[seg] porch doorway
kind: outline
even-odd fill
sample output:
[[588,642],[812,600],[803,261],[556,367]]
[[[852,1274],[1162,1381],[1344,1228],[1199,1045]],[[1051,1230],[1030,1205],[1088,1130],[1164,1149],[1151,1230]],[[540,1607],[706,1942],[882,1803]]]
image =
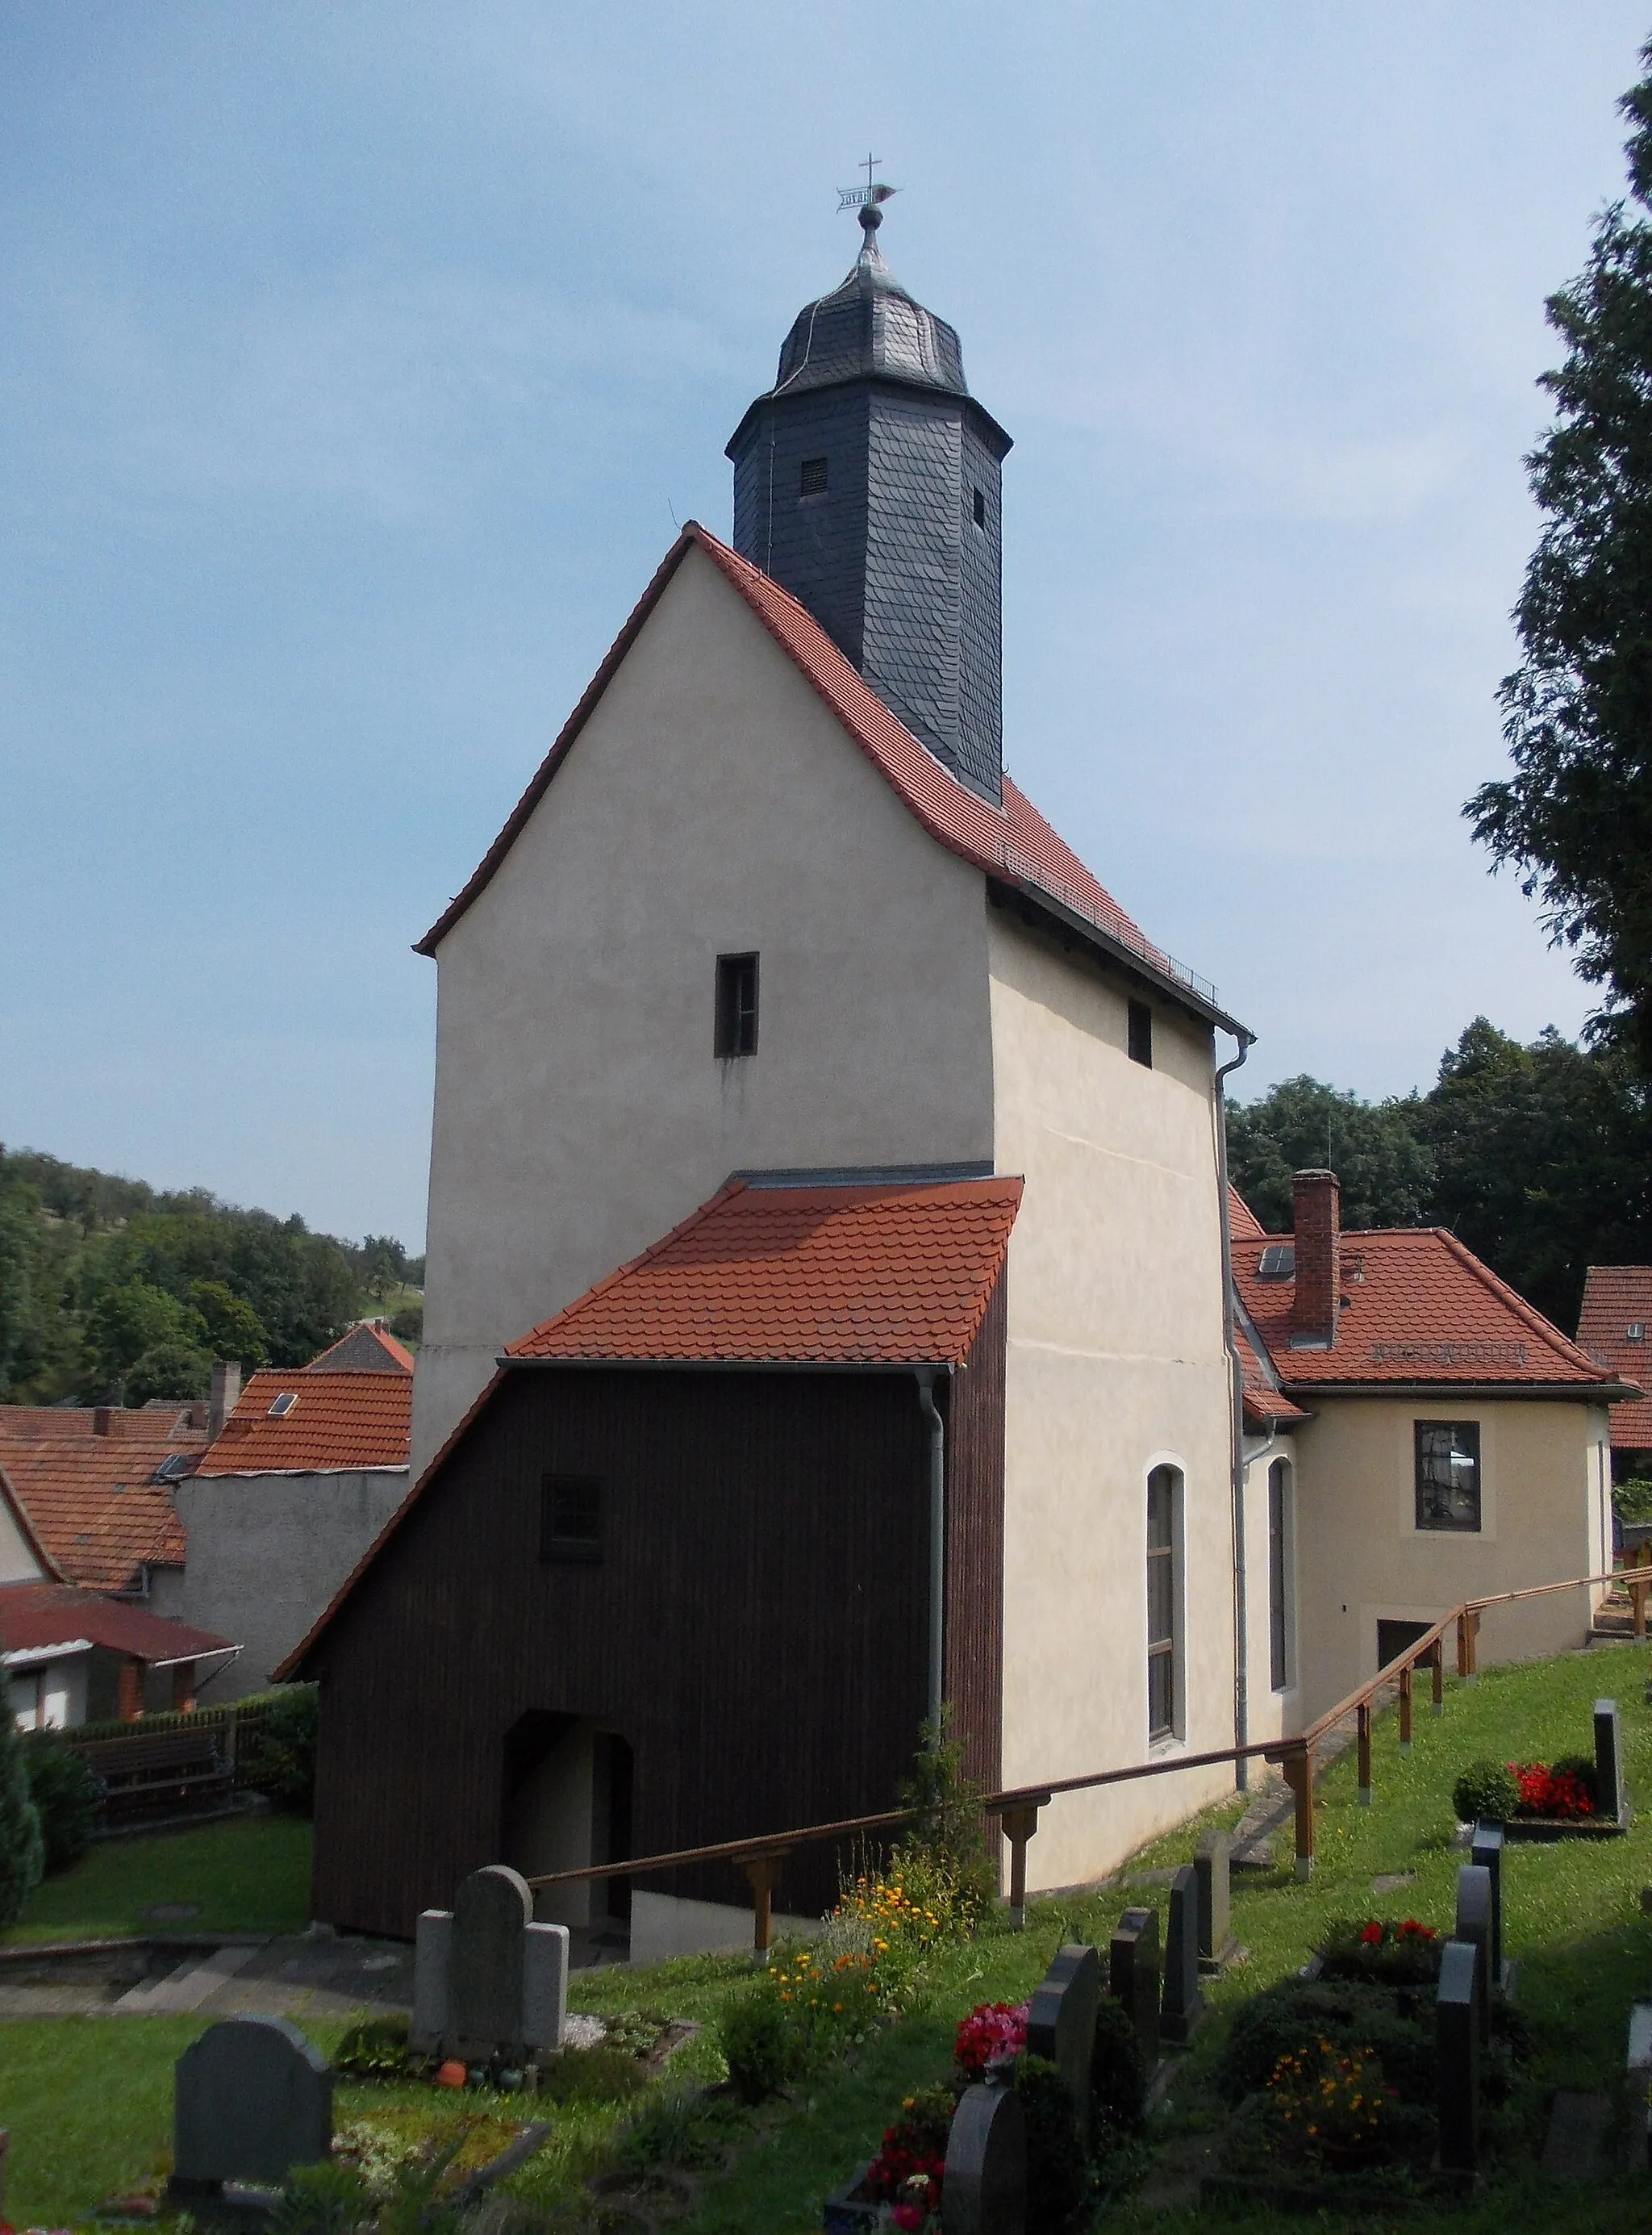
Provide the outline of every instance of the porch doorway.
[[[527,1878],[624,1859],[631,1852],[634,1756],[629,1741],[586,1718],[554,1711],[532,1710],[519,1718],[505,1740],[501,1849],[504,1860]],[[540,1890],[535,1895],[535,1919],[601,1934],[613,1929],[630,1930],[630,1880],[617,1873]]]

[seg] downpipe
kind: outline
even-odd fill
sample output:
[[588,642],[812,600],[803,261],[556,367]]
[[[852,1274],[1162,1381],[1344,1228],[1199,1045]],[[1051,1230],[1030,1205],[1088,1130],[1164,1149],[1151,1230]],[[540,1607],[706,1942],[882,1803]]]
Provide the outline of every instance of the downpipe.
[[[1248,1631],[1248,1594],[1245,1529],[1245,1463],[1244,1449],[1243,1369],[1237,1346],[1233,1307],[1231,1233],[1230,1222],[1224,1106],[1224,1079],[1245,1063],[1252,1040],[1241,1034],[1237,1056],[1215,1072],[1214,1113],[1219,1202],[1224,1348],[1228,1358],[1231,1437],[1231,1492],[1234,1589],[1233,1627],[1235,1664],[1234,1689],[1234,1744],[1238,1748],[1249,1745]],[[1241,1754],[1235,1766],[1236,1790],[1249,1790],[1249,1760]]]

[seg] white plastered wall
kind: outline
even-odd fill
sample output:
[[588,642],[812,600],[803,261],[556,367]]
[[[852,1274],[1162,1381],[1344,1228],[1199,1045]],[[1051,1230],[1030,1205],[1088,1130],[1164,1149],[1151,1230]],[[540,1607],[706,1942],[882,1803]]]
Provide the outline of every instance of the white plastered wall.
[[[1026,1191],[1009,1246],[1006,1410],[1003,1778],[1011,1786],[1233,1745],[1230,1374],[1224,1349],[1211,1033],[1168,1001],[1154,998],[1154,1068],[1130,1062],[1126,1050],[1128,990],[995,910],[989,929],[998,1170],[1025,1174]],[[1232,1786],[1231,1767],[1166,1776],[1061,1799],[1045,1812],[1027,1854],[1029,1887],[1049,1887],[1092,1879],[1158,1832]],[[1159,1462],[1184,1473],[1180,1607],[1183,1716],[1177,1739],[1151,1750],[1146,1727],[1146,1475]]]
[[0,1491],[0,1584],[42,1579],[45,1572],[26,1539],[4,1492]]
[[[1303,1648],[1301,1611],[1301,1500],[1296,1434],[1285,1432],[1267,1442],[1255,1433],[1247,1435],[1244,1495],[1244,1540],[1246,1557],[1248,1734],[1253,1744],[1295,1733],[1303,1722]],[[1280,1461],[1286,1466],[1288,1530],[1284,1570],[1286,1632],[1286,1684],[1276,1690],[1273,1680],[1270,1471]],[[1250,1774],[1252,1784],[1275,1773],[1253,1762]]]
[[[1306,1719],[1322,1712],[1376,1671],[1376,1623],[1384,1619],[1433,1623],[1461,1600],[1601,1572],[1601,1446],[1606,1416],[1598,1405],[1437,1392],[1417,1395],[1312,1399],[1316,1417],[1296,1431],[1299,1596]],[[1414,1424],[1420,1419],[1479,1423],[1483,1527],[1477,1532],[1419,1530],[1415,1526]],[[1539,1656],[1581,1643],[1600,1589],[1563,1592],[1485,1614],[1479,1643],[1481,1662]]]
[[[989,1159],[993,1129],[983,877],[931,840],[711,561],[690,549],[497,874],[441,942],[424,1338],[415,1380],[413,1455],[415,1476],[487,1379],[500,1350],[669,1230],[739,1168],[929,1163]],[[754,949],[760,955],[760,1043],[754,1057],[721,1062],[712,1052],[715,957]]]

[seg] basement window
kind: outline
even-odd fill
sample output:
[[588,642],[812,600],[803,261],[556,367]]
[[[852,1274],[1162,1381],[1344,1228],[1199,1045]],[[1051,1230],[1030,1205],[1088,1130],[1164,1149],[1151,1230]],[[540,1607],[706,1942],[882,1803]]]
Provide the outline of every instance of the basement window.
[[1481,1530],[1480,1438],[1479,1423],[1415,1421],[1415,1526],[1419,1530],[1476,1533]]
[[973,520],[977,528],[984,528],[986,522],[986,504],[984,493],[981,488],[976,487],[973,492]]
[[748,1057],[756,1052],[758,1021],[758,954],[753,954],[719,955],[716,963],[715,1052],[719,1058]]
[[542,1478],[539,1556],[540,1563],[598,1563],[601,1558],[602,1485],[597,1478],[547,1474]]
[[826,457],[803,460],[800,471],[800,495],[806,497],[826,494],[829,485],[829,462]]
[[1152,1013],[1150,1005],[1145,1001],[1132,1000],[1128,1002],[1127,1052],[1131,1060],[1147,1068],[1152,1068]]

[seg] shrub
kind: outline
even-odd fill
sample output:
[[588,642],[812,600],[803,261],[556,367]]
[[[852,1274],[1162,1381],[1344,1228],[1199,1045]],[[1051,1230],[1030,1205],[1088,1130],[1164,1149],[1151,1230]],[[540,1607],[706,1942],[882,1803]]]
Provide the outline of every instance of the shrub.
[[406,2018],[389,2016],[363,2020],[346,2030],[331,2061],[335,2072],[366,2078],[387,2078],[400,2074],[408,2055],[409,2027]]
[[921,2227],[926,2216],[939,2210],[949,2133],[957,2101],[950,2088],[931,2086],[904,2099],[902,2118],[885,2130],[878,2153],[872,2161],[864,2182],[867,2199],[896,2206],[896,2225]]
[[621,2101],[639,2092],[645,2084],[644,2076],[635,2057],[620,2048],[600,2044],[589,2049],[566,2049],[541,2068],[539,2094],[558,2105]]
[[1440,1937],[1434,1930],[1411,1917],[1398,1924],[1375,1919],[1340,1921],[1330,1927],[1322,1950],[1322,1976],[1329,1980],[1362,1980],[1394,1986],[1432,1984],[1439,1976],[1441,1953]]
[[1458,1820],[1471,1823],[1481,1821],[1505,1822],[1517,1812],[1520,1794],[1514,1777],[1507,1766],[1485,1760],[1470,1764],[1459,1775],[1453,1786],[1452,1798]]
[[1652,1480],[1632,1478],[1615,1485],[1612,1493],[1613,1506],[1621,1522],[1633,1524],[1652,1523]]
[[784,2010],[774,1995],[762,1987],[729,1999],[720,2015],[717,2026],[719,2042],[728,2067],[731,2084],[741,2101],[754,2106],[780,2091],[793,2075],[794,2051]]
[[1022,2104],[1026,2127],[1028,2186],[1026,2218],[1028,2228],[1054,2231],[1065,2225],[1075,2213],[1086,2193],[1087,2170],[1071,2093],[1058,2067],[1047,2059],[1022,2055],[1014,2068],[1014,2087]]
[[82,1757],[54,1731],[42,1729],[25,1735],[23,1747],[30,1794],[39,1817],[46,1871],[62,1869],[87,1852],[96,1821],[100,1796],[99,1784]]
[[1267,2084],[1280,2122],[1290,2141],[1314,2156],[1342,2150],[1380,2154],[1390,2143],[1394,2096],[1388,2086],[1380,2059],[1369,2047],[1342,2051],[1323,2035],[1281,2058]]
[[727,2161],[727,2143],[745,2116],[725,2101],[688,2090],[657,2096],[630,2118],[617,2140],[616,2156],[623,2170],[644,2173],[663,2166],[695,2172],[715,2170]]
[[901,1789],[902,1805],[917,1812],[915,1825],[895,1852],[903,1858],[924,1856],[950,1890],[951,1929],[968,1931],[993,1902],[998,1891],[998,1871],[986,1839],[982,1806],[983,1788],[963,1773],[962,1742],[950,1736],[951,1706],[944,1703],[937,1718],[925,1721],[912,1770]]
[[257,1723],[249,1723],[242,1740],[241,1766],[243,1780],[291,1812],[309,1816],[313,1809],[319,1693],[314,1684],[288,1688],[271,1695]]
[[271,2223],[273,2235],[351,2235],[373,2218],[375,2206],[359,2167],[346,2161],[331,2160],[294,2168],[290,2173]]
[[1380,2057],[1389,2081],[1407,2102],[1431,2103],[1434,2074],[1432,2002],[1420,1993],[1416,2016],[1401,2015],[1391,1989],[1358,1982],[1335,1983],[1294,1980],[1283,1981],[1255,1996],[1240,2009],[1216,2060],[1213,2078],[1224,2097],[1233,2104],[1264,2088],[1281,2060],[1327,2037],[1339,2051],[1372,2048]]
[[1145,2123],[1146,2094],[1151,2076],[1138,2034],[1124,2004],[1105,1994],[1099,2002],[1090,2077],[1099,2154],[1113,2137],[1134,2137],[1142,2132]]
[[0,1666],[0,1927],[12,1923],[43,1874],[44,1860],[40,1814],[31,1795],[23,1738],[15,1723],[10,1704],[9,1679]]

